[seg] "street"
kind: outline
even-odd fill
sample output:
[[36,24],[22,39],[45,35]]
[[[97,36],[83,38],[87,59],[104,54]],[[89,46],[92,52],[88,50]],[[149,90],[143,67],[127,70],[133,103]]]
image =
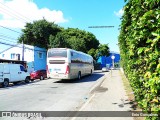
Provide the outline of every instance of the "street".
[[[133,120],[130,113],[126,111],[132,111],[132,104],[128,100],[128,96],[126,95],[122,80],[122,78],[119,70],[111,70],[110,72],[106,72],[96,71],[90,76],[86,76],[79,80],[75,79],[70,81],[66,80],[65,81],[54,79],[36,80],[27,84],[12,85],[6,88],[0,88],[0,103],[1,101],[0,108],[1,112],[11,112],[11,117],[2,117],[2,120],[14,120],[16,117],[16,120],[58,120],[93,120],[110,119],[115,120],[122,119]],[[30,117],[30,113],[36,113],[36,117]],[[20,113],[19,115],[14,113],[16,112]],[[118,117],[114,117],[115,114]],[[26,117],[20,117],[24,115]],[[29,111],[29,117],[27,116],[28,114]],[[79,117],[75,116],[79,115]],[[93,112],[98,111],[100,112]]]
[[91,88],[95,85],[98,80],[103,78],[105,74],[108,74],[108,72],[104,73],[99,73],[97,72],[90,76],[86,76],[80,80],[62,81],[53,79],[49,79],[41,80],[43,81],[38,80],[31,82],[28,84],[20,84],[5,88],[0,88],[0,110],[3,111],[73,111],[78,109],[89,97]]

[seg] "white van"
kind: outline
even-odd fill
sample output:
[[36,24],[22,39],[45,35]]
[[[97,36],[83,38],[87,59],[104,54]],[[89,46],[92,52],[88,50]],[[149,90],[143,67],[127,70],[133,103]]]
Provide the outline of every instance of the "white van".
[[30,75],[27,71],[23,65],[19,64],[4,63],[0,63],[0,85],[1,83],[3,87],[7,87],[8,86],[10,82],[16,84],[20,81],[26,81],[24,82],[29,83],[30,79]]

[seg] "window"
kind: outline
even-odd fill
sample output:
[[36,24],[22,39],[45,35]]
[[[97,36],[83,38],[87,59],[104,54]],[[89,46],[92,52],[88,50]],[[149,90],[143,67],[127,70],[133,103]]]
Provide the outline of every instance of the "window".
[[67,50],[60,50],[52,49],[54,50],[49,50],[48,53],[48,57],[67,57]]
[[38,58],[41,59],[43,58],[43,53],[42,52],[38,52]]
[[11,59],[15,59],[15,53],[11,53]]
[[21,71],[25,71],[24,65],[23,67],[21,64],[20,69]]
[[20,54],[16,54],[16,60],[20,60]]

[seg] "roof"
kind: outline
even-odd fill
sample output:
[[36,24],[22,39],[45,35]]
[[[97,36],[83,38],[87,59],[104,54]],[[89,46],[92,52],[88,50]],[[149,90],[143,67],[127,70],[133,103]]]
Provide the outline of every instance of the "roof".
[[119,52],[111,51],[109,52],[112,54],[121,54]]
[[[37,51],[46,52],[46,49],[35,46],[25,44],[24,45],[25,49],[27,49]],[[1,54],[4,52],[9,50],[14,47],[18,47],[22,48],[22,46],[20,46],[24,44],[18,44],[17,44],[15,45],[14,45],[6,49],[1,52],[0,53]],[[32,47],[34,48],[31,48]],[[40,50],[41,49],[43,50]]]
[[26,63],[26,61],[14,60],[2,59],[0,59],[0,63],[18,63],[23,64],[21,63]]
[[20,44],[15,44],[17,45],[14,45],[0,52],[0,54],[10,49],[19,45]]

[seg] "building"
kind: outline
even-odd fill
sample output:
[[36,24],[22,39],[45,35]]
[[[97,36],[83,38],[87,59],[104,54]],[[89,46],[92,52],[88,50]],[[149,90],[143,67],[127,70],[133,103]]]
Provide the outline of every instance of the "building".
[[0,53],[0,59],[15,60],[19,60],[28,62],[27,63],[27,68],[29,72],[36,70],[45,69],[46,69],[46,60],[47,50],[43,48],[41,48],[34,46],[22,44],[18,44],[16,45],[11,47],[1,52]]
[[113,56],[115,56],[114,61],[115,67],[117,67],[117,63],[119,65],[120,58],[120,54],[117,52],[110,52],[110,56],[106,57],[107,56],[102,56],[98,59],[98,63],[99,63],[101,68],[104,67],[109,66],[107,67],[112,67],[113,65],[112,55]]

